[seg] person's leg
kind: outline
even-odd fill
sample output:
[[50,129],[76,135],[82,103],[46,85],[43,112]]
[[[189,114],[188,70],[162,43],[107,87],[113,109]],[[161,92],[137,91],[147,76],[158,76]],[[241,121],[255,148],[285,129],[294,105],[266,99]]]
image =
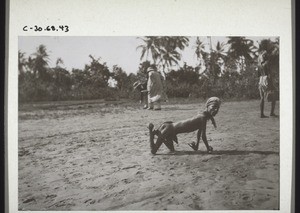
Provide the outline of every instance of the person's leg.
[[275,98],[274,97],[271,103],[271,111],[270,116],[276,116],[276,114],[274,113],[276,102]]
[[262,88],[260,87],[259,86],[260,98],[260,116],[261,118],[265,118],[268,117],[264,115],[264,98],[265,94]]
[[144,100],[143,94],[142,90],[141,92],[140,90],[140,104],[143,104],[143,98]]
[[148,100],[147,93],[143,92],[142,93],[142,103],[144,104],[143,109],[147,109],[148,107]]
[[[164,141],[160,134],[156,134],[158,133],[157,131],[153,131],[154,125],[151,123],[150,122],[148,129],[149,127],[150,143],[151,153],[154,154],[156,154],[157,151],[161,145]],[[156,143],[154,143],[154,136],[155,134],[159,136],[158,137],[156,141]]]
[[[166,127],[165,129],[163,125],[157,130],[153,130],[153,134],[158,136],[167,147],[171,152],[174,152],[175,151],[173,141],[173,137],[165,137],[167,131],[168,131]],[[154,146],[158,146],[157,149],[159,148],[161,144],[159,144],[155,143],[158,144]]]
[[150,96],[149,94],[148,97],[148,108],[146,109],[151,110],[154,108],[154,105],[152,101],[151,103]]
[[165,139],[165,142],[164,142],[168,149],[172,152],[176,151],[175,150],[174,145],[172,138],[170,139],[169,137],[166,141]]
[[154,147],[154,135],[155,135],[153,130],[154,126],[151,122],[149,125],[149,127],[148,125],[150,140],[149,138],[150,146],[151,151]]
[[156,103],[156,107],[155,110],[161,110],[161,101],[159,99]]
[[148,104],[148,108],[146,109],[151,110],[155,107],[154,106],[153,102],[149,102]]
[[155,144],[153,142],[153,146],[151,148],[151,152],[152,154],[156,154],[157,151],[165,140],[166,139],[164,139],[160,137],[158,137]]
[[147,95],[148,101],[147,99],[148,103],[148,108],[146,109],[151,110],[154,108],[153,102],[151,102],[150,92],[148,92],[148,97]]
[[264,98],[261,98],[260,103],[260,111],[261,113],[260,114],[261,118],[265,118],[268,117],[264,115]]

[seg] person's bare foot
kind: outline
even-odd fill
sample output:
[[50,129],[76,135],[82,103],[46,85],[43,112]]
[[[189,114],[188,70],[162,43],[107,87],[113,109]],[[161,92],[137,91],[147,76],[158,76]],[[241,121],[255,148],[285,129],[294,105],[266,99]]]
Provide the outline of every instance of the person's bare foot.
[[268,116],[262,115],[259,117],[264,118],[268,118]]
[[188,143],[188,144],[193,150],[197,151],[198,149],[195,142],[191,142],[193,143]]
[[210,154],[213,152],[213,148],[210,146],[209,145],[207,152]]

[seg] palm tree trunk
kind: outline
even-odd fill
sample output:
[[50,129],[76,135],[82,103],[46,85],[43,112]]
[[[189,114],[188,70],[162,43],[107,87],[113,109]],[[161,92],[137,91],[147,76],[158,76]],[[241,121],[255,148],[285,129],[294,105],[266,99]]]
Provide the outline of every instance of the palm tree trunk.
[[209,37],[210,49],[210,66],[211,72],[213,76],[213,85],[215,85],[216,80],[216,76],[214,70],[214,58],[212,46],[211,36],[207,36]]

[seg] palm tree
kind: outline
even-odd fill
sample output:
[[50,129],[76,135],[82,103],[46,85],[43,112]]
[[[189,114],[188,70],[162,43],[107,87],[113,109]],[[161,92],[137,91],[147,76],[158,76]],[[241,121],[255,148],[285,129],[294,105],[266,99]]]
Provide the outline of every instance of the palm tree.
[[218,58],[220,58],[225,59],[227,55],[227,53],[225,49],[226,45],[227,44],[223,42],[221,43],[218,41],[216,46],[214,50],[213,50]]
[[170,36],[166,36],[164,37],[160,37],[159,39],[160,47],[160,51],[159,60],[158,64],[162,66],[164,75],[166,76],[166,71],[164,70],[178,64],[181,59],[181,55],[179,51],[183,51],[186,46],[188,46],[189,41],[188,37],[180,36],[168,37]]
[[199,64],[197,69],[199,73],[199,74],[203,74],[206,70],[208,66],[208,58],[209,54],[205,51],[205,47],[206,45],[203,41],[202,42],[198,36],[196,39],[195,46],[194,44],[193,49],[195,49],[195,53],[197,58],[198,61],[199,59]]
[[138,38],[143,40],[144,44],[138,46],[137,49],[142,49],[141,54],[140,60],[144,59],[148,60],[150,55],[153,62],[157,65],[161,64],[164,68],[167,67],[175,65],[173,64],[178,64],[178,62],[181,58],[181,56],[179,52],[180,51],[184,50],[185,47],[188,46],[189,39],[187,37],[181,36],[176,36],[172,37],[166,36],[158,37],[160,36],[147,36],[143,38],[138,37]]
[[270,66],[276,76],[279,75],[279,40],[278,38],[274,41],[269,40],[271,39],[264,39],[260,41],[258,49],[258,52],[266,51],[266,55],[269,61]]
[[37,52],[32,55],[36,57],[33,60],[33,69],[34,75],[35,77],[38,72],[38,77],[44,80],[46,79],[48,75],[47,74],[47,70],[49,58],[49,56],[47,52],[46,47],[45,45],[39,45],[38,49],[37,47]]
[[158,64],[161,64],[163,68],[163,72],[165,73],[166,66],[167,67],[171,67],[175,65],[178,65],[178,61],[180,61],[181,57],[179,53],[175,50],[166,51],[165,49],[161,49],[160,58]]
[[59,66],[64,64],[64,63],[62,59],[63,58],[58,57],[60,58],[57,58],[56,63],[56,67],[61,67]]
[[223,74],[223,67],[225,64],[225,63],[227,56],[226,47],[226,43],[223,42],[221,43],[218,41],[216,46],[214,50],[213,49],[214,57],[214,62],[212,62],[218,66],[218,73],[215,74],[219,75],[219,76]]
[[231,46],[230,47],[228,52],[228,56],[237,61],[237,64],[238,62],[241,69],[242,70],[244,70],[247,63],[252,62],[255,55],[255,47],[252,40],[248,39],[247,39],[244,37],[228,37],[229,39],[227,43]]
[[160,48],[159,37],[153,36],[147,36],[143,38],[139,37],[137,38],[140,39],[145,43],[143,44],[138,46],[136,49],[142,49],[141,54],[140,60],[142,60],[144,57],[147,61],[150,54],[151,56],[151,58],[155,64],[158,58],[159,58],[160,52]]
[[254,47],[253,41],[244,37],[229,37],[229,39],[227,43],[231,46],[230,47],[228,54],[229,56],[234,58],[237,59],[241,56],[243,56],[248,60],[252,60],[254,53],[255,45]]
[[168,51],[172,51],[177,49],[177,48],[182,51],[187,46],[189,41],[188,37],[180,36],[176,36],[168,37],[170,36],[166,36],[164,37],[160,37],[159,42],[160,42],[160,46],[167,50]]
[[19,74],[24,74],[26,67],[27,63],[25,57],[25,53],[20,51],[19,49],[18,54],[18,66]]
[[270,55],[271,54],[279,54],[279,41],[278,39],[274,41],[272,41],[269,39],[264,39],[260,41],[258,49],[258,52],[266,51],[266,53]]
[[205,53],[205,46],[204,42],[201,41],[199,37],[197,37],[196,41],[196,45],[194,46],[195,50],[196,48],[195,53],[197,57],[197,59],[201,59],[203,56],[204,51]]

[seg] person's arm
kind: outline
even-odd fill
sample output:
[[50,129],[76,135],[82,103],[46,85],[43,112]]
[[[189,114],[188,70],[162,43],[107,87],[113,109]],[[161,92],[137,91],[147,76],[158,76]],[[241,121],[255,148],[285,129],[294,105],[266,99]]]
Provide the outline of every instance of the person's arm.
[[202,131],[201,130],[200,128],[197,133],[197,139],[196,148],[195,146],[196,150],[198,150],[200,140]]
[[210,117],[212,118],[210,118],[213,125],[216,130],[217,126],[215,120],[213,116]]
[[201,136],[202,131],[201,128],[200,128],[197,133],[197,143],[193,142],[188,144],[193,150],[197,151],[199,147],[199,144]]
[[213,149],[212,147],[208,145],[208,143],[206,135],[206,124],[203,129],[202,135],[202,139],[207,149],[208,153],[210,153],[214,150]]

